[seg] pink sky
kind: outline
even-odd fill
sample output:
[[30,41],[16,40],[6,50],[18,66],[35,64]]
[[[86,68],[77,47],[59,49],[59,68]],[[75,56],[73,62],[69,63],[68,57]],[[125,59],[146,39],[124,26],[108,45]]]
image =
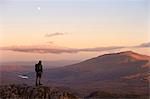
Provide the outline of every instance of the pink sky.
[[61,0],[31,0],[33,1],[27,0],[6,0],[0,2],[0,47],[1,61],[27,61],[40,59],[47,60],[80,60],[89,58],[106,53],[127,50],[132,50],[140,53],[149,55],[149,47],[136,48],[134,47],[144,43],[150,43],[149,20],[149,4],[148,0],[92,0],[74,0],[70,1],[66,0],[59,1]]

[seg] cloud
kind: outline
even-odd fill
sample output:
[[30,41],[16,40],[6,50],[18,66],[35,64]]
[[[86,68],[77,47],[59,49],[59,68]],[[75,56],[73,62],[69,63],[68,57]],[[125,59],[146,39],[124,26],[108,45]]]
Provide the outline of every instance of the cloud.
[[120,49],[125,48],[122,46],[112,46],[110,47],[100,47],[92,48],[88,48],[78,49],[78,51],[91,52],[102,51],[106,51]]
[[61,32],[58,32],[54,33],[46,34],[45,37],[52,37],[56,36],[65,35],[69,33]]
[[138,47],[150,47],[150,42],[146,43],[144,43],[137,46]]
[[16,46],[4,47],[0,47],[0,50],[17,51],[16,52],[34,53],[43,53],[41,54],[48,53],[52,53],[56,54],[65,53],[71,53],[86,52],[92,52],[107,51],[120,49],[125,47],[116,47],[118,46],[114,47],[104,47],[88,48],[79,49],[75,48],[69,48],[56,46],[46,45],[40,45],[38,46]]
[[63,47],[59,47],[59,46],[52,44],[48,44],[50,45],[41,45],[27,46],[12,46],[4,47],[0,47],[0,50],[5,50],[19,52],[34,53],[57,53],[55,54],[59,53],[57,54],[62,53],[72,53],[76,52],[68,48]]
[[5,50],[18,52],[33,53],[42,53],[40,54],[49,53],[57,54],[66,53],[71,53],[86,52],[97,52],[106,51],[119,50],[125,48],[131,48],[146,47],[150,47],[150,42],[148,43],[144,43],[137,46],[115,46],[101,47],[85,48],[73,48],[61,47],[52,43],[51,45],[49,42],[49,45],[42,45],[26,46],[14,46],[0,47],[0,50]]
[[55,44],[54,41],[48,41],[50,42],[45,42],[48,44]]

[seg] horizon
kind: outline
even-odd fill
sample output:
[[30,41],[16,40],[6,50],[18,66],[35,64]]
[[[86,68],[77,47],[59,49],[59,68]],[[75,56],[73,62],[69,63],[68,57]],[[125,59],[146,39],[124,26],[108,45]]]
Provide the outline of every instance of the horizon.
[[[62,60],[42,60],[43,63],[47,65],[50,64],[51,65],[55,65],[59,67],[60,66],[64,66],[73,64],[88,60],[88,59],[95,58],[96,57],[111,54],[109,55],[119,53],[129,52],[132,52],[138,54],[149,56],[150,56],[149,52],[149,48],[148,51],[143,53],[140,53],[140,51],[127,50],[119,51],[105,52],[107,53],[100,54],[96,56],[88,57],[80,59],[77,60],[77,59],[72,60],[68,59]],[[13,63],[13,64],[20,65],[30,65],[37,62],[38,61],[40,60],[17,60],[13,61],[15,60],[7,61],[8,60],[4,61],[0,61],[1,65],[9,65]],[[26,64],[21,64],[24,63]]]
[[150,4],[149,0],[85,0],[31,0],[1,0],[0,3],[0,41],[0,62],[13,61],[11,62],[20,61],[33,61],[40,60],[47,61],[72,60],[83,60],[104,54],[125,51],[130,50],[142,54],[150,56],[150,38],[149,25],[150,21],[149,17],[150,11]]

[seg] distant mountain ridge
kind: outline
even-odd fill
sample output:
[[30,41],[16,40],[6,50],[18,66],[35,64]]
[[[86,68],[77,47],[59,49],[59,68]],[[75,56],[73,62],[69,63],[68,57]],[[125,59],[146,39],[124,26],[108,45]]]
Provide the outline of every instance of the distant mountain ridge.
[[[107,54],[96,57],[74,64],[56,68],[44,70],[42,81],[44,85],[57,86],[63,86],[67,88],[69,88],[74,92],[78,94],[82,97],[83,96],[87,96],[91,93],[99,91],[111,93],[111,92],[119,94],[128,94],[126,95],[133,93],[138,96],[139,95],[148,95],[149,93],[149,87],[150,75],[149,71],[150,63],[150,56],[143,55],[130,51],[124,51],[126,52],[121,52],[117,53]],[[23,80],[19,78],[18,79],[16,75],[7,74],[1,77],[3,79],[2,81],[3,83],[7,82],[20,83],[24,82],[30,84],[30,83],[34,83],[35,79],[35,73],[34,71],[29,73],[28,74],[29,79],[25,80]]]
[[[125,93],[129,92],[142,93],[148,92],[148,81],[150,74],[149,76],[150,57],[145,55],[142,55],[131,51],[127,51],[125,52],[115,53],[102,55],[91,59],[89,59],[79,63],[63,67],[54,69],[50,69],[46,71],[46,77],[44,78],[48,79],[48,82],[52,83],[54,82],[59,85],[60,84],[68,87],[72,87],[74,89],[83,89],[88,91],[93,90],[97,90],[99,89],[104,90],[117,92],[119,91]],[[127,78],[130,77],[134,76],[139,75],[134,78],[130,79]],[[136,87],[138,86],[143,86],[141,87]],[[128,90],[129,91],[124,91],[124,90]]]

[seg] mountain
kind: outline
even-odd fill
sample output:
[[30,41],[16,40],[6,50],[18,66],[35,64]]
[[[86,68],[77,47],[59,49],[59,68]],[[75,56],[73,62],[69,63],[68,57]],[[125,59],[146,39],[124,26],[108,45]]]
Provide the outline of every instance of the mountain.
[[[92,58],[79,63],[74,64],[56,68],[43,70],[45,71],[44,72],[42,78],[42,83],[47,86],[62,86],[66,88],[68,88],[76,95],[77,95],[82,98],[85,97],[96,97],[94,96],[95,94],[97,98],[99,94],[99,93],[104,92],[108,94],[105,94],[109,96],[116,95],[116,93],[119,97],[128,95],[133,96],[148,96],[149,92],[149,86],[150,76],[149,72],[150,64],[150,56],[143,55],[130,51],[124,51],[126,52],[121,52],[117,53],[107,54]],[[13,72],[14,73],[5,73],[5,75],[1,74],[1,82],[2,84],[13,83],[26,83],[32,85],[35,83],[35,72],[33,71],[27,73],[28,79],[17,78],[19,77]]]
[[85,95],[94,91],[101,90],[109,92],[124,93],[128,94],[129,93],[147,94],[148,92],[149,69],[150,65],[150,57],[145,55],[142,55],[131,51],[127,51],[125,52],[115,53],[111,54],[107,54],[90,59],[84,61],[79,63],[59,68],[46,70],[44,78],[47,79],[47,83],[69,87],[76,91],[81,90],[80,94]]
[[0,86],[0,98],[5,99],[77,99],[77,97],[70,92],[66,90],[58,88],[45,86],[39,86],[37,87],[33,86],[29,86],[25,84],[17,85],[14,84],[10,85]]

